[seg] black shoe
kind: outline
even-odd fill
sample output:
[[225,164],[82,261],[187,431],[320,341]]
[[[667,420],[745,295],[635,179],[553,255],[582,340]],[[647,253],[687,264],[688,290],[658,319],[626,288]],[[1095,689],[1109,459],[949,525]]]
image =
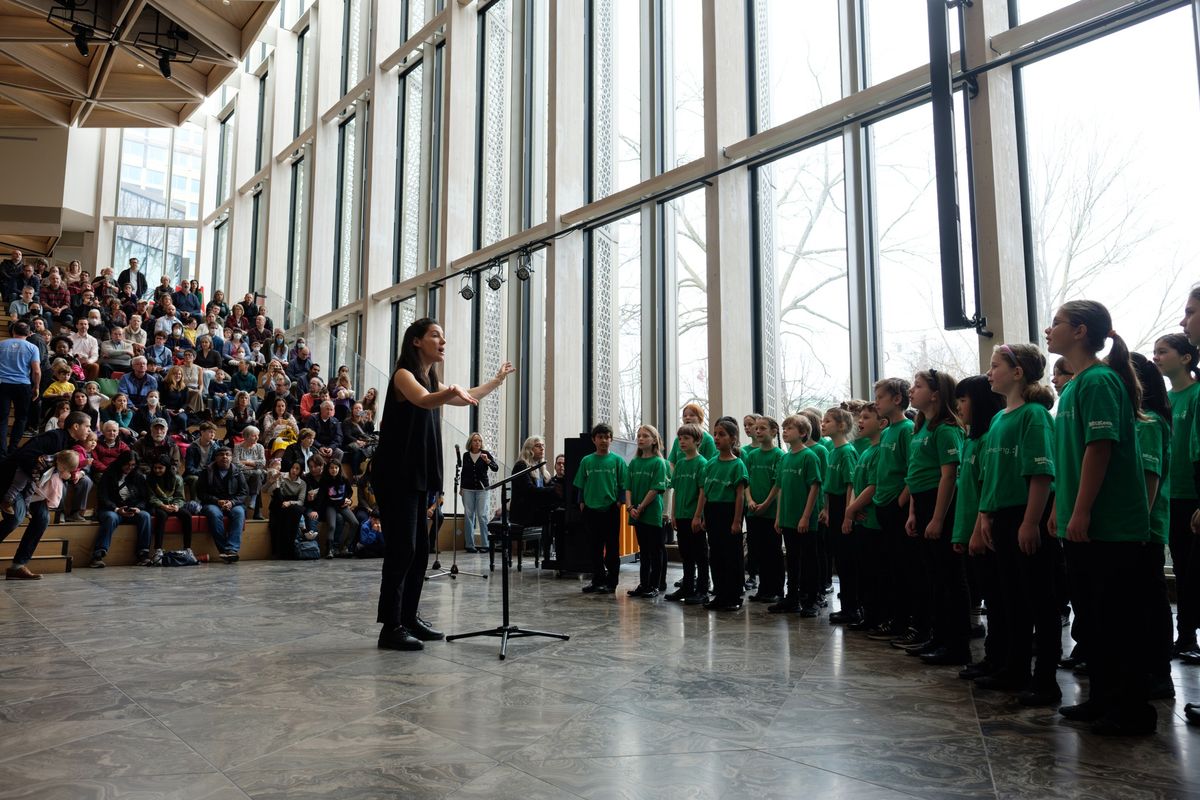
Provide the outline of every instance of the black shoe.
[[1185,717],[1189,725],[1200,726],[1200,705],[1188,703],[1186,704],[1184,709]]
[[434,628],[427,622],[418,615],[415,620],[407,622],[402,627],[407,631],[415,638],[421,641],[436,641],[441,640],[445,637],[443,632]]
[[725,603],[718,605],[716,610],[724,612],[735,612],[741,610],[744,605],[740,602],[734,602],[732,603]]
[[761,593],[752,597],[751,600],[762,603],[773,604],[780,603],[783,599],[780,595],[764,595]]
[[1175,698],[1175,688],[1171,677],[1168,675],[1150,679],[1150,683],[1147,689],[1146,699],[1151,700],[1166,700]]
[[615,594],[617,588],[613,586],[601,586],[596,589],[596,594]]
[[1155,734],[1157,725],[1157,710],[1152,706],[1147,704],[1122,715],[1107,714],[1095,722],[1091,727],[1092,733],[1102,736],[1143,736]]
[[958,674],[959,678],[965,680],[974,680],[990,674],[994,671],[994,666],[984,660],[974,664],[964,667]]
[[1059,661],[1058,666],[1060,669],[1071,670],[1085,663],[1082,659],[1072,655]]
[[1029,707],[1050,706],[1057,705],[1061,700],[1062,696],[1060,688],[1054,680],[1046,682],[1036,681],[1031,687],[1018,695],[1017,700],[1023,706]]
[[1029,683],[1028,677],[1009,674],[1002,672],[997,672],[992,674],[979,677],[973,682],[976,688],[989,691],[1020,691],[1026,689]]
[[1058,713],[1068,720],[1080,722],[1096,722],[1105,716],[1105,707],[1093,701],[1089,700],[1079,704],[1059,707]]
[[1061,613],[1060,616],[1060,627],[1067,628],[1070,624],[1070,613]]
[[902,647],[906,653],[923,654],[927,651],[931,652],[941,645],[931,638],[927,638]]
[[714,598],[704,602],[703,607],[708,610],[714,610],[718,609],[722,605]]
[[1183,640],[1176,640],[1172,648],[1172,657],[1179,657],[1186,653],[1193,651],[1200,650],[1200,646],[1196,640],[1187,641]]
[[640,584],[633,589],[627,590],[627,596],[636,597],[643,596],[646,590]]
[[789,613],[798,611],[800,607],[797,602],[784,600],[785,601],[778,602],[768,607],[768,612],[773,613]]
[[475,554],[478,552],[475,548],[471,547],[465,547],[464,549],[464,553]]
[[864,619],[857,621],[846,626],[847,630],[858,632],[869,632],[876,627]]
[[843,610],[830,614],[829,621],[831,625],[852,625],[862,620],[857,613]]
[[647,599],[658,597],[661,592],[657,589],[650,589],[645,591],[644,591],[638,596]]
[[814,618],[819,616],[819,612],[818,608],[812,605],[806,605],[801,608],[800,615],[803,618]]
[[987,632],[985,626],[981,624],[971,626],[969,634],[969,639],[978,639],[985,638]]
[[921,656],[921,660],[926,664],[938,666],[959,666],[968,664],[972,661],[969,649],[960,649],[944,647],[940,647],[932,652]]
[[890,623],[883,623],[871,629],[868,633],[868,638],[875,641],[888,641],[896,637],[898,633]]
[[682,580],[674,583],[674,587],[677,588],[681,588],[682,586]]
[[744,582],[744,589],[749,590],[756,589],[758,585],[756,578],[751,577]]
[[381,649],[408,651],[416,651],[423,650],[424,646],[420,640],[416,638],[403,627],[397,627],[390,629],[385,628],[380,634],[377,646]]
[[683,599],[683,605],[704,605],[708,602],[709,598],[707,591],[701,591]]
[[582,587],[581,592],[588,594],[600,592],[604,587],[600,585],[594,584],[590,584]]
[[904,649],[911,645],[928,641],[928,636],[919,631],[914,628],[909,628],[905,633],[897,638],[892,639],[889,643],[893,648]]
[[1184,664],[1193,665],[1200,665],[1200,649],[1188,651],[1180,654],[1180,659]]
[[669,601],[678,602],[684,601],[694,593],[687,591],[683,588],[679,588],[674,592],[665,595],[665,599]]

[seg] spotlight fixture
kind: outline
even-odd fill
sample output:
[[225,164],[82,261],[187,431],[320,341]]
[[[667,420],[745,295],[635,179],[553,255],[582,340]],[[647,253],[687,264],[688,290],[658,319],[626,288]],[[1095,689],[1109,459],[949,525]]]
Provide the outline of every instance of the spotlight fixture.
[[475,292],[470,283],[470,273],[464,275],[460,288],[459,293],[465,300],[469,301],[475,298]]
[[153,31],[141,31],[133,42],[134,47],[157,63],[160,72],[164,78],[170,78],[172,74],[172,63],[190,64],[195,60],[199,52],[198,48],[191,44],[189,32],[168,20],[165,27],[160,13],[156,11],[155,27]]
[[486,282],[489,288],[494,291],[499,291],[505,280],[502,270],[503,270],[502,264],[499,260],[494,263],[494,272],[488,277]]
[[80,55],[86,57],[90,54],[89,41],[111,42],[116,34],[114,29],[89,0],[59,0],[51,6],[46,21],[71,36],[73,42]]
[[528,281],[533,273],[531,253],[527,250],[523,250],[518,256],[515,274],[518,279],[523,282]]

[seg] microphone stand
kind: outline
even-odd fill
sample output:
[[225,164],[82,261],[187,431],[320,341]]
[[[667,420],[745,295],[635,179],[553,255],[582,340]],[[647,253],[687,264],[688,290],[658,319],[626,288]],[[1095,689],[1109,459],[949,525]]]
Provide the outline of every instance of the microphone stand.
[[460,520],[458,510],[458,502],[462,461],[461,454],[456,446],[456,460],[454,480],[454,514],[452,524],[452,563],[449,569],[443,569],[439,560],[440,552],[437,536],[435,532],[435,559],[431,569],[437,571],[433,574],[425,576],[426,581],[446,576],[448,576],[454,581],[459,574],[475,576],[487,580],[488,574],[464,571],[460,571],[457,562],[457,540],[459,533]]
[[570,636],[565,634],[525,629],[510,623],[509,575],[511,564],[511,527],[508,518],[508,493],[510,484],[516,479],[523,477],[545,465],[544,461],[513,474],[492,486],[501,486],[501,522],[499,532],[502,548],[502,601],[503,617],[502,624],[493,628],[446,636],[446,642],[467,638],[486,636],[501,638],[499,660],[505,660],[508,641],[512,638],[539,636],[569,641]]

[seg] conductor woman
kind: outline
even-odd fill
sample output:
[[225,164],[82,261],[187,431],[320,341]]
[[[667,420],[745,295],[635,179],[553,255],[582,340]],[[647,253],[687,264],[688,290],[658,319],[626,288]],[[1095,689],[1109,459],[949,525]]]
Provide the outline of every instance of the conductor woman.
[[442,328],[433,320],[425,317],[411,324],[404,333],[399,359],[388,386],[381,425],[379,443],[371,463],[371,478],[378,504],[385,549],[377,621],[383,625],[378,642],[380,649],[423,650],[422,641],[440,640],[444,636],[419,617],[418,608],[428,553],[428,541],[424,528],[427,493],[442,490],[442,453],[439,410],[442,405],[471,406],[500,386],[515,367],[506,361],[490,381],[469,390],[439,382],[435,368],[444,361],[446,342]]

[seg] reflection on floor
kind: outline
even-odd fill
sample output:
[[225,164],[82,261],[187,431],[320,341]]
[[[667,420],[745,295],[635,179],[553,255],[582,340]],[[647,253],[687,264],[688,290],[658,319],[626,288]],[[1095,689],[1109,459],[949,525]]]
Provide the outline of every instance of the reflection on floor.
[[[514,622],[571,633],[570,642],[530,639],[512,643],[508,661],[499,662],[494,638],[432,644],[420,655],[377,651],[373,621],[379,562],[337,562],[212,564],[197,568],[81,570],[30,584],[3,583],[0,610],[0,797],[329,798],[793,798],[1010,797],[1165,798],[1200,797],[1200,732],[1186,728],[1181,716],[1184,699],[1200,700],[1200,670],[1176,666],[1177,703],[1161,703],[1159,736],[1111,742],[1083,734],[1048,710],[1020,710],[1002,695],[974,692],[949,669],[925,667],[896,651],[816,620],[777,617],[758,607],[726,616],[664,602],[579,594],[580,582],[530,570],[513,574]],[[500,582],[464,576],[427,583],[423,615],[452,633],[495,625],[500,615]],[[1059,673],[1068,701],[1078,693],[1075,678]],[[482,567],[484,557],[466,556],[462,566]],[[622,590],[636,582],[635,567],[628,567]]]

